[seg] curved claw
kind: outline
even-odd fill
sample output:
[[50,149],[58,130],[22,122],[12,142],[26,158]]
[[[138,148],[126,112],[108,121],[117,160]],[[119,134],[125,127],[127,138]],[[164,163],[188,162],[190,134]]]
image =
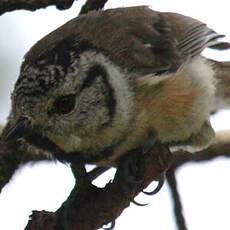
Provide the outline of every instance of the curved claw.
[[151,192],[143,191],[141,192],[147,195],[154,195],[158,193],[160,191],[164,184],[165,178],[164,174],[163,176],[162,176],[159,178],[157,187],[152,191]]
[[115,226],[115,220],[114,220],[110,222],[111,226],[107,227],[103,227],[104,230],[113,230]]
[[133,199],[131,202],[136,205],[139,206],[143,206],[141,207],[146,206],[149,204],[147,203],[143,204],[138,202]]

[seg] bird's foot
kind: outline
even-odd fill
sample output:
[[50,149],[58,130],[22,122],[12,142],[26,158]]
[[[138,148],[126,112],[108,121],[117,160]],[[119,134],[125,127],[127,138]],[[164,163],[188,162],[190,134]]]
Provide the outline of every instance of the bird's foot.
[[[160,144],[157,148],[156,155],[153,151],[152,144],[147,148],[139,148],[131,151],[125,155],[121,157],[118,164],[117,175],[116,177],[119,181],[120,188],[122,193],[126,196],[131,197],[135,196],[137,191],[140,191],[140,187],[142,187],[144,182],[144,176],[146,164],[146,159],[148,162],[148,155],[147,158],[143,154],[154,154],[149,159],[154,162],[154,167],[161,175],[155,179],[159,182],[156,188],[152,192],[143,191],[144,194],[149,195],[153,195],[159,192],[162,187],[164,183],[165,176],[165,172],[170,165],[172,161],[172,155],[168,148]],[[147,204],[145,204],[138,204],[143,206]],[[134,203],[138,203],[135,200]]]
[[121,157],[118,164],[117,175],[116,177],[119,181],[119,183],[121,191],[124,195],[129,197],[134,195],[135,191],[137,191],[138,187],[141,186],[143,180],[144,168],[144,162],[142,153],[142,149],[139,149],[139,148],[132,151]]

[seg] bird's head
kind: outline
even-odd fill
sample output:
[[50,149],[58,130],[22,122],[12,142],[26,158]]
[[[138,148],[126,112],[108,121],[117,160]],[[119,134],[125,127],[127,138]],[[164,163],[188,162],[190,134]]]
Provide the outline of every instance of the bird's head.
[[125,78],[125,73],[100,51],[92,48],[85,42],[79,42],[73,46],[64,41],[59,43],[54,47],[31,59],[31,53],[36,52],[36,45],[28,53],[21,68],[20,76],[16,83],[12,96],[12,110],[9,119],[11,124],[6,139],[22,138],[28,130],[35,132],[51,141],[65,152],[99,152],[109,147],[120,140],[130,119],[130,109],[132,105],[128,82]]

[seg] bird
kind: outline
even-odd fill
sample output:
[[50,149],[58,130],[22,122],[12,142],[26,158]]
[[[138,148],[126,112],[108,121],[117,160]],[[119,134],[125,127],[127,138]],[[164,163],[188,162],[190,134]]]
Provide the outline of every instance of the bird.
[[[43,153],[53,156],[52,147],[57,147],[62,150],[62,159],[66,160],[70,156],[79,156],[85,163],[91,163],[101,166],[112,166],[117,164],[118,160],[128,152],[139,148],[148,149],[158,140],[163,144],[167,145],[172,152],[182,149],[191,152],[197,151],[208,146],[214,138],[215,133],[209,121],[210,115],[214,108],[217,82],[215,75],[217,71],[212,62],[200,54],[204,49],[209,48],[223,50],[230,48],[230,44],[221,40],[225,36],[215,32],[202,22],[193,18],[176,13],[155,11],[146,6],[139,6],[95,11],[76,17],[49,34],[36,43],[26,54],[22,63],[19,77],[16,82],[11,96],[12,106],[7,125],[3,133],[7,142],[14,140],[20,140],[26,149],[32,149],[35,155],[42,152],[37,147],[52,146]],[[36,140],[32,141],[28,134],[35,134]]]

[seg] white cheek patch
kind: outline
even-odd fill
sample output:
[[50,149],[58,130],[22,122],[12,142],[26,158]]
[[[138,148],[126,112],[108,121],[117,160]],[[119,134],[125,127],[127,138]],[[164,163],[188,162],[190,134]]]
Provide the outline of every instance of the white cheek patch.
[[114,92],[116,103],[116,109],[115,122],[118,122],[114,125],[116,126],[123,126],[127,124],[130,120],[130,118],[133,108],[133,104],[134,104],[132,99],[133,97],[132,92],[130,88],[126,74],[122,71],[120,67],[117,66],[107,58],[101,53],[97,53],[92,51],[87,51],[83,53],[82,54],[80,58],[79,66],[81,66],[82,70],[87,70],[91,66],[95,64],[103,65],[102,66],[106,69],[108,81],[110,85]]

